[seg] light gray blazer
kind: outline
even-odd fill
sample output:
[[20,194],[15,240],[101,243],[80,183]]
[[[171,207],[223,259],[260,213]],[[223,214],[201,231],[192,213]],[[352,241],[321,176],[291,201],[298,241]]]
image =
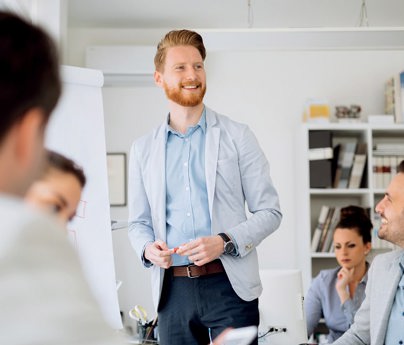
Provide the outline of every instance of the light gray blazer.
[[360,308],[355,316],[354,323],[346,333],[332,344],[336,345],[354,345],[358,344],[375,345],[383,345],[384,343],[390,313],[399,281],[401,278],[402,272],[399,264],[400,256],[404,254],[404,250],[399,250],[388,253],[377,255],[371,265],[368,275],[368,281],[365,292],[366,296]]
[[[279,227],[282,216],[280,210],[278,196],[269,174],[269,164],[254,135],[248,127],[206,108],[206,118],[205,171],[212,234],[223,232],[229,233],[237,243],[240,256],[221,255],[221,259],[230,281],[236,293],[244,300],[249,301],[260,296],[262,289],[259,274],[256,246]],[[151,133],[135,141],[131,148],[129,170],[129,237],[132,245],[141,259],[145,244],[159,239],[166,242],[166,186],[165,181],[166,121]],[[154,305],[157,309],[165,270],[152,265],[152,288]],[[252,215],[247,218],[245,208],[245,201]]]

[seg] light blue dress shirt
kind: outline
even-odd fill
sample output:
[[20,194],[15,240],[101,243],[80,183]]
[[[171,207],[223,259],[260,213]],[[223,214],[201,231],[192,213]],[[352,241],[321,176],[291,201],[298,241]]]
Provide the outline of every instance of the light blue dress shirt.
[[[404,273],[399,282],[391,311],[386,334],[385,341],[385,345],[399,345],[404,344]],[[404,256],[402,256],[399,264],[401,268],[402,272],[404,272]]]
[[[166,218],[167,244],[169,248],[174,248],[197,238],[211,235],[211,222],[209,212],[208,199],[205,174],[205,150],[206,116],[204,111],[197,125],[188,128],[185,134],[179,133],[167,125],[166,158]],[[186,265],[190,263],[187,257],[173,254],[173,266]]]
[[365,291],[367,280],[367,272],[357,287],[353,299],[349,299],[342,304],[335,287],[338,273],[341,267],[332,269],[322,270],[313,281],[305,298],[305,310],[308,334],[311,335],[314,329],[318,324],[320,319],[324,318],[326,325],[329,330],[327,339],[330,344],[340,337],[350,326],[353,322],[354,316],[361,305],[365,297]]

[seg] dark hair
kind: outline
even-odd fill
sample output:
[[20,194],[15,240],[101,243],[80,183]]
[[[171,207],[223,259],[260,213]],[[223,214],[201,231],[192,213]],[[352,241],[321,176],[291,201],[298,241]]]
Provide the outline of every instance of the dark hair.
[[157,71],[163,71],[167,50],[168,48],[178,46],[192,46],[196,48],[199,52],[204,62],[206,55],[206,50],[203,41],[202,37],[197,32],[184,29],[180,30],[173,30],[167,33],[160,41],[157,47],[157,51],[154,60],[155,67]]
[[28,110],[38,107],[44,111],[44,125],[46,124],[52,111],[56,104],[61,92],[61,83],[59,73],[59,64],[57,50],[52,40],[43,30],[10,12],[0,11],[0,106],[1,110],[0,125],[0,141],[4,138],[9,129],[23,118]]
[[82,168],[79,166],[72,160],[63,155],[51,150],[46,150],[47,165],[47,169],[44,175],[46,175],[46,172],[51,168],[58,170],[62,172],[69,173],[75,176],[79,181],[82,188],[84,187],[86,182],[86,178]]
[[369,212],[365,209],[361,207],[352,205],[340,209],[340,219],[335,228],[335,229],[340,228],[352,229],[356,230],[363,240],[363,243],[371,243],[371,234],[373,226],[369,216]]
[[404,173],[404,160],[403,160],[398,164],[397,169],[397,173]]

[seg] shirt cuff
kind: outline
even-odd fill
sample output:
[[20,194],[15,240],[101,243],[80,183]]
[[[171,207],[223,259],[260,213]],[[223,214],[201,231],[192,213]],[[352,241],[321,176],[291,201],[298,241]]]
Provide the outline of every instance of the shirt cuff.
[[235,240],[231,235],[227,233],[227,234],[231,240],[234,245],[234,249],[232,253],[229,254],[234,257],[238,257],[239,255],[238,245]]
[[147,259],[145,257],[145,250],[147,245],[151,243],[154,243],[152,242],[147,242],[144,246],[142,250],[142,252],[141,256],[142,262],[144,266],[144,267],[148,268],[153,266],[153,263]]

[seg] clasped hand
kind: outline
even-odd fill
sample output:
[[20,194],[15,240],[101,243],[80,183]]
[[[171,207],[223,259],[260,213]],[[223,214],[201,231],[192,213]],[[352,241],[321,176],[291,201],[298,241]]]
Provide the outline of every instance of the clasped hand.
[[156,241],[147,245],[144,254],[145,258],[154,264],[162,268],[169,268],[172,264],[172,256],[174,253],[182,256],[188,256],[189,260],[199,267],[218,258],[223,252],[224,243],[222,238],[215,234],[214,236],[202,237],[183,244],[176,248],[169,248],[165,242],[157,239]]

